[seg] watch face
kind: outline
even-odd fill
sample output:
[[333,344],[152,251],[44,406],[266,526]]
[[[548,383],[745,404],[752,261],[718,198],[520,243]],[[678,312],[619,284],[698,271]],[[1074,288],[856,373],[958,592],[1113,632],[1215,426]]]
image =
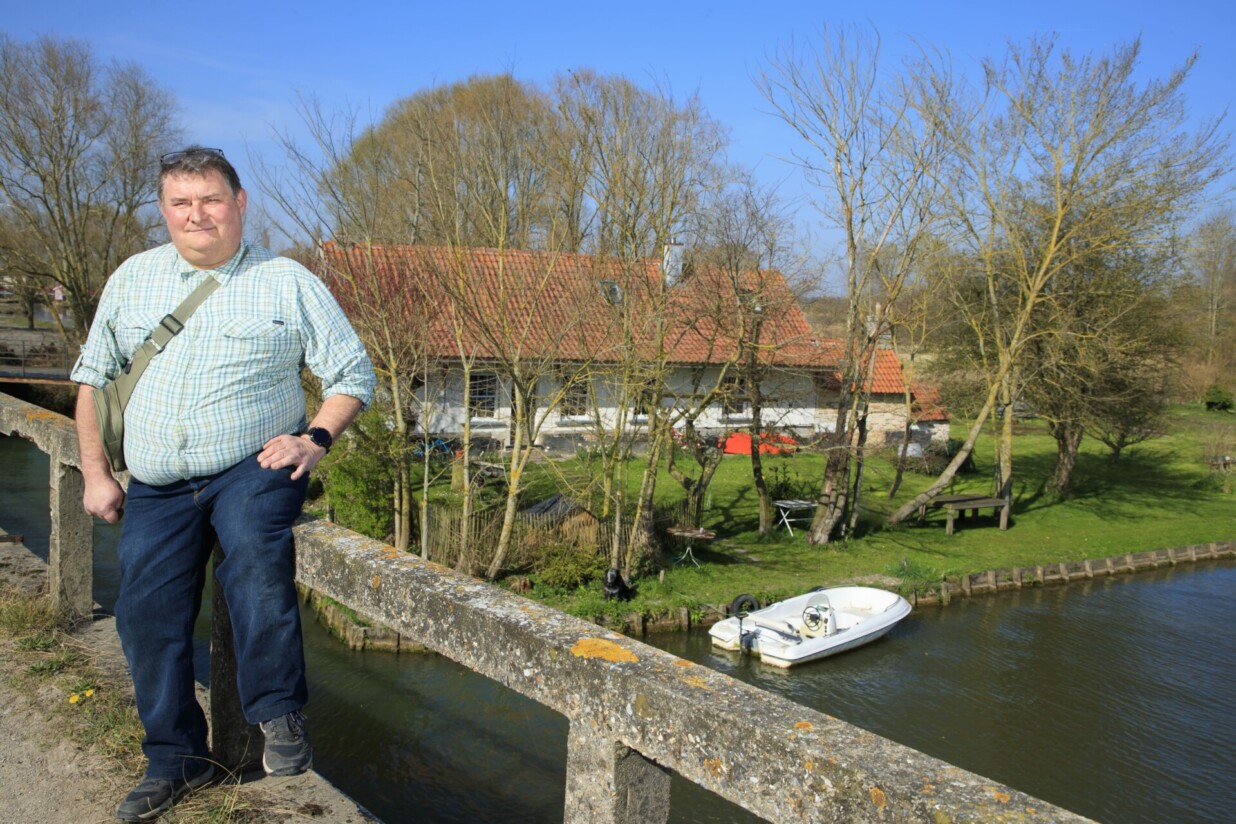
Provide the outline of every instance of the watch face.
[[329,432],[325,429],[320,427],[313,427],[308,429],[306,433],[314,444],[324,449],[329,450],[333,443],[333,439]]

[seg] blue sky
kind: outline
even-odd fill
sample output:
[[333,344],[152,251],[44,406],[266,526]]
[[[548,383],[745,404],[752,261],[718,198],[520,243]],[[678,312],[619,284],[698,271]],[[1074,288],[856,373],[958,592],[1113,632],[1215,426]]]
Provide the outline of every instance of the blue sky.
[[1236,82],[1236,4],[1228,0],[1127,0],[1121,3],[1053,0],[965,2],[888,0],[884,2],[636,2],[385,2],[216,2],[186,5],[134,0],[106,3],[71,0],[10,1],[0,21],[0,30],[23,41],[44,33],[87,40],[99,56],[137,62],[178,97],[189,140],[225,149],[246,178],[248,149],[272,157],[271,129],[297,129],[296,94],[313,94],[331,107],[348,106],[379,117],[392,102],[426,87],[479,74],[510,71],[521,79],[544,84],[559,71],[584,67],[670,88],[677,97],[698,93],[710,114],[731,130],[731,159],[752,167],[767,181],[783,180],[788,194],[803,190],[793,170],[780,160],[796,146],[786,127],[769,114],[751,79],[777,47],[812,37],[823,23],[870,23],[880,31],[887,54],[907,51],[910,36],[948,50],[961,71],[972,72],[983,56],[1001,57],[1007,42],[1056,31],[1064,45],[1078,51],[1103,50],[1141,35],[1143,42],[1142,78],[1161,77],[1196,50],[1201,57],[1185,90],[1195,118],[1214,117],[1233,107]]

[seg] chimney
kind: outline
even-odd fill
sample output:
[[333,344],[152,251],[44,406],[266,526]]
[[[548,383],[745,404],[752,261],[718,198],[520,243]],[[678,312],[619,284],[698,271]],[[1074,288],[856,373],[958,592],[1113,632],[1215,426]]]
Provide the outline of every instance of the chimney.
[[661,268],[663,279],[667,285],[671,285],[681,278],[683,267],[683,245],[672,241],[664,246]]

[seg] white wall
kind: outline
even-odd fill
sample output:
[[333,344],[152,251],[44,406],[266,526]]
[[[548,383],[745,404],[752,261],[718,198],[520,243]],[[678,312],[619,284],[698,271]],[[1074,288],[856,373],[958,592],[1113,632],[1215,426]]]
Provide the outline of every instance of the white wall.
[[[835,395],[821,393],[810,374],[780,372],[771,374],[763,384],[765,404],[762,414],[763,426],[807,438],[831,432],[835,424]],[[538,434],[538,443],[570,436],[586,440],[596,434],[598,411],[601,425],[610,431],[618,418],[616,387],[601,375],[594,378],[591,394],[599,409],[584,417],[565,417],[556,409],[537,408],[538,422],[543,418]],[[464,419],[462,370],[451,370],[437,380],[431,380],[421,391],[422,403],[428,402],[427,417],[431,433],[457,435],[463,431]],[[869,439],[876,446],[890,439],[899,442],[905,423],[905,411],[897,395],[873,399],[869,421]],[[508,382],[499,377],[498,403],[494,417],[474,417],[471,421],[474,438],[493,438],[509,446],[511,409],[511,396]],[[681,398],[681,403],[689,403],[699,390],[706,391],[717,384],[718,368],[706,368],[697,378],[692,369],[677,368],[666,381],[667,394]],[[697,421],[697,428],[709,432],[742,429],[751,427],[750,406],[741,414],[725,414],[720,402],[713,402]],[[560,382],[554,377],[541,377],[537,394],[542,403],[559,395]],[[627,425],[638,432],[643,418],[627,415]],[[927,438],[933,441],[939,439],[938,426]],[[494,371],[477,366],[474,373]],[[947,441],[947,423],[943,437]]]

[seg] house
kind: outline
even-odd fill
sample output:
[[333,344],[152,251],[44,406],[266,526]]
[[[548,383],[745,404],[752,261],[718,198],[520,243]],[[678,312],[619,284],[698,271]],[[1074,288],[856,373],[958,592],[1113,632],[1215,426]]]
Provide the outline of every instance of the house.
[[950,415],[938,388],[918,382],[912,382],[913,405],[912,409],[911,442],[940,447],[947,446],[950,435]]
[[[520,420],[535,443],[549,450],[573,449],[595,439],[600,431],[643,431],[650,399],[660,396],[663,406],[691,407],[711,398],[695,422],[699,432],[717,435],[752,425],[751,393],[745,387],[744,370],[759,368],[763,426],[811,440],[833,430],[839,381],[840,343],[816,339],[783,275],[775,271],[680,270],[671,251],[663,260],[632,260],[532,250],[325,243],[320,244],[317,268],[365,339],[382,341],[392,351],[415,352],[420,425],[435,435],[457,436],[468,425],[473,435],[507,447]],[[901,369],[894,352],[879,350],[872,378],[873,443],[901,439],[906,417]],[[381,373],[385,352],[371,352]]]

